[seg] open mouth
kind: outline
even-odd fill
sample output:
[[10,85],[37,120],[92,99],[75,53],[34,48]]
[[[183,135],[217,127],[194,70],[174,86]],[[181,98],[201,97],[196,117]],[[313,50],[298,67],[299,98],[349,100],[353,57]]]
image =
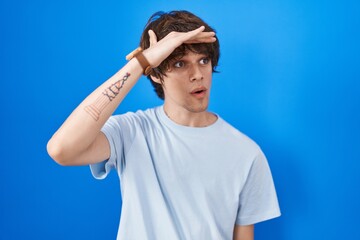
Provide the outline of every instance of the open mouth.
[[191,92],[192,95],[197,97],[201,97],[205,96],[206,90],[207,92],[206,88],[202,88],[204,87],[195,89],[192,91]]
[[203,92],[205,92],[205,90],[196,90],[198,91],[193,91],[192,94],[199,94]]

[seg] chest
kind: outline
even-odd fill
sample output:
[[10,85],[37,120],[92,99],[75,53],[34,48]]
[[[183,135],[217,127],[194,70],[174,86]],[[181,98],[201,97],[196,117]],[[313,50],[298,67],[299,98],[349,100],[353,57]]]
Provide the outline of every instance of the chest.
[[236,143],[232,143],[217,135],[213,136],[204,136],[200,135],[190,136],[179,136],[174,133],[163,136],[148,138],[146,142],[154,172],[156,174],[160,184],[167,189],[175,189],[179,192],[191,192],[198,195],[204,194],[208,197],[221,195],[223,196],[237,198],[245,181],[249,167],[247,164],[246,156],[243,156]]

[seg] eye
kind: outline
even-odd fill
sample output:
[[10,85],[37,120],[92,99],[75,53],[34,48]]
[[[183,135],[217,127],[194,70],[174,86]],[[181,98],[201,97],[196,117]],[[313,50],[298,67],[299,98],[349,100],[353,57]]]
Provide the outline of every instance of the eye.
[[207,57],[205,57],[200,60],[200,64],[205,65],[209,63],[210,59]]
[[182,61],[178,61],[176,62],[172,65],[176,68],[180,68],[185,66],[185,63]]

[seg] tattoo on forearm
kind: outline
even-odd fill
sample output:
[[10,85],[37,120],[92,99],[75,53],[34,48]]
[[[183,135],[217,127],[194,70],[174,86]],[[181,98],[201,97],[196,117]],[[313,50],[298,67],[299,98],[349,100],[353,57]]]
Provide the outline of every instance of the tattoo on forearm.
[[104,90],[98,98],[91,104],[85,107],[85,110],[96,122],[99,118],[101,113],[105,108],[119,93],[121,89],[124,85],[130,75],[130,73],[126,73],[124,77],[116,82],[112,84]]

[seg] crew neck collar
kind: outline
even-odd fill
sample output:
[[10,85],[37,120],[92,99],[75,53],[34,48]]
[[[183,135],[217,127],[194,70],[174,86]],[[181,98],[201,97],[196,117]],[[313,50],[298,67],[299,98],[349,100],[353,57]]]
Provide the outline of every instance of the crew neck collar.
[[204,133],[208,131],[210,131],[216,128],[220,123],[221,119],[217,114],[213,113],[217,118],[215,122],[207,126],[201,127],[194,127],[182,125],[175,122],[167,116],[164,110],[164,105],[157,107],[156,111],[162,123],[173,129],[183,132],[192,133]]

